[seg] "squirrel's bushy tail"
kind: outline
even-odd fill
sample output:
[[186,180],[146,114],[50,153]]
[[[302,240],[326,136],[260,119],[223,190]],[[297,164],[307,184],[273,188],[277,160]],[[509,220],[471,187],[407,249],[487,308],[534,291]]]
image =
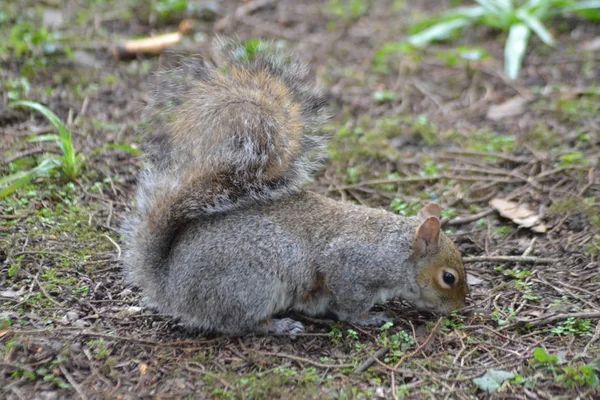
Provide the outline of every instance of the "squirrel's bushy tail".
[[138,188],[136,209],[124,226],[126,245],[125,264],[130,281],[141,287],[157,284],[155,274],[166,265],[174,236],[188,221],[273,200],[295,193],[309,181],[311,175],[322,159],[326,142],[321,131],[328,116],[325,96],[308,82],[308,68],[303,64],[278,51],[250,54],[246,45],[220,39],[217,45],[216,64],[203,59],[184,59],[178,67],[160,72],[147,109],[147,133],[143,146],[147,161]]

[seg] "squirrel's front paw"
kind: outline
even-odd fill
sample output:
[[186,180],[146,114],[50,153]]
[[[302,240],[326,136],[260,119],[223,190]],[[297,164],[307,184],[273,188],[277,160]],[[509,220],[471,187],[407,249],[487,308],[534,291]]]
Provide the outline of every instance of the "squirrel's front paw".
[[388,322],[392,322],[392,319],[388,317],[383,313],[379,312],[371,312],[373,313],[362,314],[358,316],[352,317],[347,321],[357,325],[366,326],[381,326]]
[[267,332],[272,334],[279,335],[287,335],[294,336],[303,332],[304,332],[304,327],[302,323],[289,318],[284,318],[280,319],[272,319],[268,321],[265,326]]

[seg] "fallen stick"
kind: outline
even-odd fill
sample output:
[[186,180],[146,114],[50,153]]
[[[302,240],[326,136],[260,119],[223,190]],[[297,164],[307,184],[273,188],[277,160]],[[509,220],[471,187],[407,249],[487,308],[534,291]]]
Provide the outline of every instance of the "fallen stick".
[[365,371],[377,360],[384,356],[390,350],[386,347],[383,347],[375,352],[374,354],[370,356],[360,365],[352,372],[356,375],[360,374]]
[[244,17],[258,11],[262,8],[268,7],[277,3],[277,0],[255,0],[238,7],[235,12],[224,17],[215,23],[214,28],[215,32],[221,32],[228,28],[232,26],[238,21]]
[[179,24],[178,31],[145,38],[129,40],[112,47],[111,51],[116,60],[122,60],[131,58],[139,54],[145,54],[154,55],[159,54],[166,49],[175,45],[181,41],[183,37],[193,31],[193,21],[189,20],[184,20]]
[[486,262],[518,262],[532,264],[549,264],[554,263],[560,261],[557,259],[549,258],[545,258],[530,256],[474,256],[470,257],[463,257],[463,263]]
[[543,317],[526,321],[519,321],[510,325],[500,328],[499,330],[503,331],[525,326],[531,327],[547,325],[555,322],[562,321],[566,320],[570,318],[589,319],[596,319],[600,318],[600,312],[580,312],[576,313],[565,313],[552,315],[547,317]]

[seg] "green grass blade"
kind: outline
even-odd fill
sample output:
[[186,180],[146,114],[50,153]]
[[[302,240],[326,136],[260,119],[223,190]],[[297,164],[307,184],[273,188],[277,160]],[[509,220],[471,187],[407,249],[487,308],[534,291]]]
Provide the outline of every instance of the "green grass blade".
[[588,0],[586,1],[578,1],[572,6],[567,9],[570,11],[578,11],[590,9],[600,9],[600,0]]
[[23,187],[36,177],[35,169],[26,173],[20,178],[10,185],[6,187],[0,189],[0,199],[9,196],[17,190]]
[[509,12],[511,12],[512,8],[512,4],[511,0],[474,0],[484,8],[491,14],[503,14]]
[[8,186],[0,189],[0,199],[8,196],[26,185],[32,180],[38,177],[48,175],[53,170],[57,169],[61,164],[59,160],[54,158],[44,159],[37,167],[25,172],[18,172],[7,177],[2,178],[0,181],[0,185],[11,182],[15,182]]
[[423,47],[434,41],[445,40],[458,30],[473,23],[470,19],[464,18],[455,19],[439,23],[409,37],[407,42],[417,47]]
[[58,130],[60,137],[66,136],[68,133],[66,127],[62,122],[59,117],[55,114],[49,109],[41,104],[36,102],[26,101],[18,101],[10,104],[9,103],[9,107],[27,107],[35,110],[39,112],[45,116],[54,126]]
[[521,19],[544,43],[550,46],[554,46],[555,42],[551,34],[543,25],[539,19],[534,17],[528,13],[520,9],[517,13],[517,17]]
[[77,156],[77,154],[73,145],[72,135],[63,122],[51,110],[39,103],[28,101],[18,101],[10,104],[11,107],[19,107],[19,106],[31,108],[43,114],[54,126],[58,131],[59,134],[57,142],[63,153],[61,159],[64,165],[63,164],[62,170],[69,179],[75,179],[79,171],[80,165],[82,158]]
[[0,178],[0,186],[5,185],[9,183],[20,179],[27,175],[30,172],[26,171],[20,171]]
[[88,154],[88,157],[92,157],[104,151],[109,150],[119,150],[127,152],[133,155],[138,156],[142,155],[141,151],[127,144],[121,143],[115,144],[108,144],[95,149]]
[[531,31],[527,25],[523,24],[516,24],[511,27],[505,46],[504,53],[505,60],[504,64],[506,73],[510,79],[516,79],[518,76],[521,68],[522,62],[527,46],[528,41]]
[[61,138],[57,135],[53,134],[45,134],[47,135],[43,135],[35,136],[33,137],[28,140],[29,143],[48,142],[54,142],[59,143]]
[[469,7],[458,7],[454,9],[448,11],[443,14],[441,18],[438,22],[440,22],[456,18],[462,18],[475,19],[479,18],[484,15],[486,11],[483,7],[479,6],[473,6]]

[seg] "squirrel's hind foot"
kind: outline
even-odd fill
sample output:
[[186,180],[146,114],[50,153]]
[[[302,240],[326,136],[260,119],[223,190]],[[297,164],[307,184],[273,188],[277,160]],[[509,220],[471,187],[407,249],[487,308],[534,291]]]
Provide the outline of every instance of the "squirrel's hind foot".
[[349,318],[348,322],[358,325],[363,326],[374,326],[379,327],[389,322],[393,322],[393,320],[385,315],[384,313],[380,312],[369,312],[371,313],[362,314],[358,316]]
[[272,319],[266,322],[263,328],[265,333],[276,335],[288,335],[294,338],[296,335],[304,332],[304,325],[300,322],[294,320],[290,318],[283,318],[281,319]]

